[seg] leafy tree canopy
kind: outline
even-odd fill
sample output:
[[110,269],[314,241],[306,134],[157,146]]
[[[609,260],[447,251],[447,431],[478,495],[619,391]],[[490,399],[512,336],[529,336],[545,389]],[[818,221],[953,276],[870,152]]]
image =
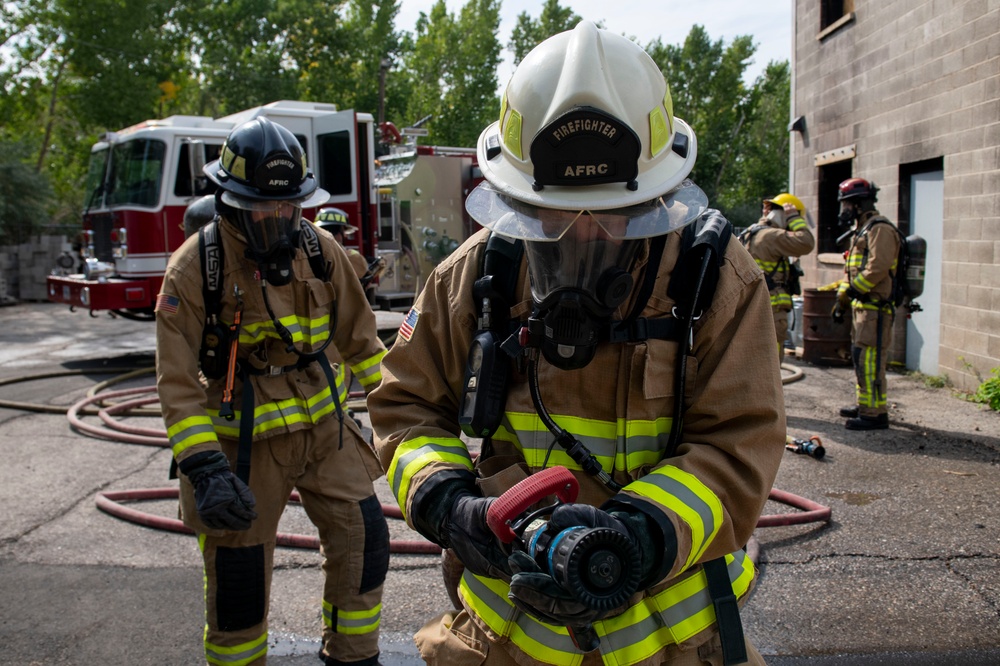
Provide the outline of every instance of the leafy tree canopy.
[[[102,132],[173,114],[220,116],[280,99],[320,101],[375,114],[382,108],[386,119],[403,128],[423,119],[431,134],[423,141],[438,145],[472,146],[483,128],[497,118],[497,71],[503,47],[498,35],[501,0],[468,0],[456,14],[441,0],[420,17],[413,32],[396,30],[400,0],[336,0],[320,4],[306,0],[24,0],[0,5],[0,87],[0,137],[6,166],[25,174],[14,194],[31,185],[42,208],[30,208],[33,219],[72,223],[78,220],[89,149]],[[682,45],[667,45],[656,39],[645,47],[670,81],[676,114],[692,125],[699,139],[699,154],[693,177],[730,217],[757,216],[760,199],[783,190],[787,182],[789,64],[772,62],[753,85],[743,80],[756,48],[747,35],[728,43],[711,39],[703,27],[695,25]],[[571,28],[582,18],[556,0],[544,0],[536,19],[522,12],[506,46],[515,64],[546,37]],[[5,189],[0,207],[25,206]]]

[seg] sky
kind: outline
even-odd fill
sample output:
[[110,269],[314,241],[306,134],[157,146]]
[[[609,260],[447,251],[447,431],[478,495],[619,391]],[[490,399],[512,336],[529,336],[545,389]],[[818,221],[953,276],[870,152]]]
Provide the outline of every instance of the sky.
[[[559,0],[560,6],[570,8],[581,17],[598,23],[603,21],[606,29],[635,38],[642,46],[659,37],[664,44],[682,44],[694,24],[703,25],[712,41],[722,39],[728,45],[736,36],[750,34],[757,46],[754,62],[747,68],[746,77],[749,83],[762,73],[769,61],[790,59],[791,49],[791,14],[792,0],[781,0],[770,2],[748,2],[744,0],[621,0],[615,3],[604,0]],[[519,14],[526,11],[534,20],[540,15],[542,3],[538,0],[502,0],[499,34],[504,60],[498,69],[499,89],[503,89],[513,70],[509,51],[506,47]],[[401,8],[396,20],[396,29],[413,32],[420,12],[428,13],[437,0],[400,0]],[[449,13],[457,16],[467,0],[446,0]]]

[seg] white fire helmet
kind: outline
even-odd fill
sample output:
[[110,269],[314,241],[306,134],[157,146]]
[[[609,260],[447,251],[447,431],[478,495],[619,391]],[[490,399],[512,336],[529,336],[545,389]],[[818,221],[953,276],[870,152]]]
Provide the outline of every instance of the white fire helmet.
[[[685,122],[674,117],[669,89],[662,72],[640,45],[584,20],[573,29],[544,40],[525,57],[511,77],[502,100],[500,119],[483,130],[478,142],[478,161],[486,180],[467,199],[467,210],[476,221],[503,235],[535,241],[556,241],[576,218],[558,229],[537,209],[556,209],[588,213],[611,237],[640,239],[663,234],[693,222],[707,208],[707,197],[686,178],[695,164],[697,145],[695,134]],[[602,218],[613,219],[615,224],[601,224]]]

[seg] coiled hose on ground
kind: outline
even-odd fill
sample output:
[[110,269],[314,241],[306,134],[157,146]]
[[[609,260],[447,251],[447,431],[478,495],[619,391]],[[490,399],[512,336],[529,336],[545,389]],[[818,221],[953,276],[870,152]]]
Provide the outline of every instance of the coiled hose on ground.
[[[0,380],[0,387],[24,382],[86,374],[116,374],[114,378],[98,383],[88,391],[87,396],[68,407],[0,399],[0,407],[47,413],[65,413],[74,430],[95,438],[137,445],[169,447],[165,429],[141,427],[122,422],[117,415],[160,417],[160,410],[148,406],[158,404],[155,385],[104,391],[109,387],[152,373],[154,368],[103,368],[99,369],[56,371]],[[188,534],[194,534],[182,521],[141,511],[125,505],[131,503],[178,498],[178,487],[98,492],[95,499],[98,509],[117,518],[151,528]],[[772,488],[769,500],[800,510],[792,513],[761,515],[756,527],[783,526],[830,521],[831,508],[793,494]],[[390,544],[390,553],[425,554],[439,554],[442,550],[435,544],[422,540],[393,540]],[[287,547],[319,550],[319,541],[316,536],[278,533],[276,544]],[[783,384],[803,378],[801,369],[782,363]],[[348,406],[359,411],[365,409],[363,393],[350,393]],[[382,504],[382,511],[387,518],[402,519],[402,513],[397,506]],[[759,547],[754,538],[746,547],[752,560],[757,561]],[[82,418],[86,416],[98,416],[103,426],[90,424]],[[298,493],[292,492],[289,502],[299,503]]]

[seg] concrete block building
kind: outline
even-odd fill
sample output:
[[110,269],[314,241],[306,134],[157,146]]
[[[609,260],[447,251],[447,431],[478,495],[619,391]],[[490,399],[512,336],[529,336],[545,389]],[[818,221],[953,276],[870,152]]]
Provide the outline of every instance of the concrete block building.
[[806,288],[829,283],[841,276],[847,240],[838,244],[836,186],[849,176],[870,179],[880,188],[877,207],[907,234],[920,234],[928,243],[926,278],[921,312],[897,314],[892,359],[929,375],[947,375],[958,388],[973,389],[1000,363],[1000,0],[793,0],[793,21],[790,190],[803,200],[816,227],[817,251],[803,261]]

